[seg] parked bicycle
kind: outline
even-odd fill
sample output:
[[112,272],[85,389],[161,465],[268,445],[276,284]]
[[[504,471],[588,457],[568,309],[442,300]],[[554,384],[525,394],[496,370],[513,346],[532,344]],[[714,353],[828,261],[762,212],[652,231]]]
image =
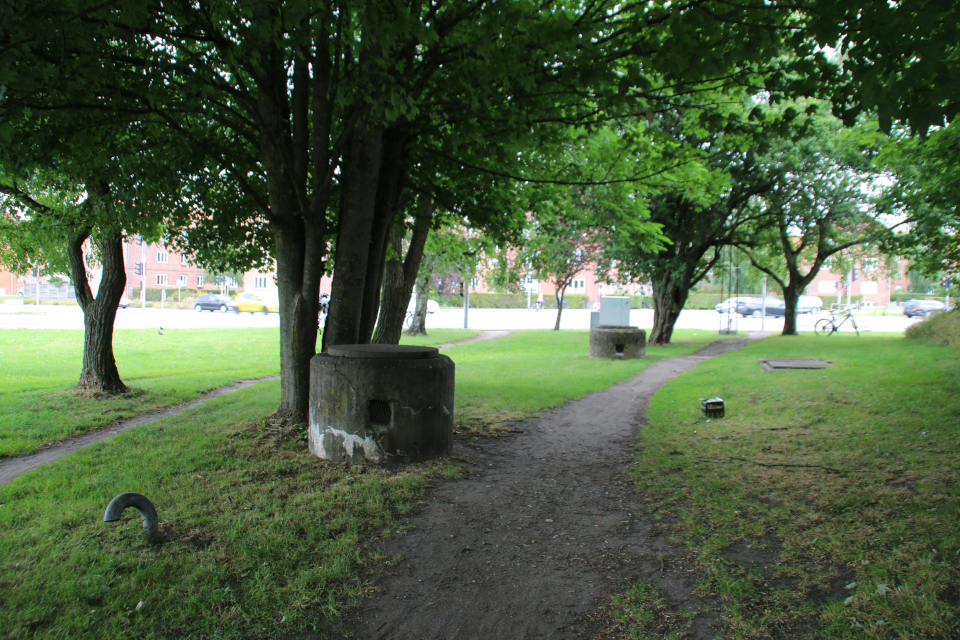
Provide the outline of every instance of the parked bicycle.
[[840,327],[849,320],[849,321],[859,337],[859,330],[852,313],[849,309],[843,316],[838,318],[831,311],[831,318],[825,318],[818,321],[815,325],[815,334],[823,336],[828,336],[839,331]]

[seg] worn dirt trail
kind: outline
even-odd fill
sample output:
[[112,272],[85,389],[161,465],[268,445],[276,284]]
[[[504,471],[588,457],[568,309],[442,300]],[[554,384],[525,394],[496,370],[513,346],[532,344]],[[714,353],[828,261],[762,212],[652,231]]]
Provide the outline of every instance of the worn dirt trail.
[[[642,578],[656,584],[670,601],[697,612],[700,604],[690,596],[694,578],[684,567],[680,551],[672,547],[625,477],[649,400],[663,384],[707,359],[742,347],[750,338],[718,341],[692,355],[660,361],[628,381],[566,405],[522,424],[522,433],[472,446],[458,443],[455,454],[463,457],[470,474],[466,479],[437,484],[428,502],[407,520],[413,531],[394,537],[383,546],[386,554],[403,558],[381,581],[382,593],[338,625],[325,629],[320,637],[405,640],[561,639],[590,637],[597,629],[594,612],[614,587]],[[697,615],[687,629],[688,638],[715,638],[710,614]]]

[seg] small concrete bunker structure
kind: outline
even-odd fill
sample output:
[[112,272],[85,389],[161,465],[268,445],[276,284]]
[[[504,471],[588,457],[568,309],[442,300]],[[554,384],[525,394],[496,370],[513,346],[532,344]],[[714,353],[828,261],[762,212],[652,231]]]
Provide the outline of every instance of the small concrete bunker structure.
[[633,326],[607,325],[598,325],[591,328],[590,333],[590,358],[619,359],[637,359],[645,356],[646,335],[644,330]]
[[450,453],[452,448],[455,366],[452,360],[433,347],[366,344],[332,346],[311,360],[309,424],[309,449],[318,457],[336,462],[391,461],[409,462],[433,458]]

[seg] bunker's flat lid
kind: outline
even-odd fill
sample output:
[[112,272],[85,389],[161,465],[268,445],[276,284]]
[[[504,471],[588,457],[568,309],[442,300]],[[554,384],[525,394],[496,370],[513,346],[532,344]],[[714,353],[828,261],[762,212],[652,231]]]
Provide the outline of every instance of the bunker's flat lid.
[[373,359],[428,359],[439,355],[439,349],[435,347],[423,346],[369,344],[347,344],[328,347],[327,354],[334,356]]
[[602,330],[606,330],[629,331],[638,331],[642,330],[638,327],[630,325],[612,325],[602,324],[600,325],[595,325],[592,329]]

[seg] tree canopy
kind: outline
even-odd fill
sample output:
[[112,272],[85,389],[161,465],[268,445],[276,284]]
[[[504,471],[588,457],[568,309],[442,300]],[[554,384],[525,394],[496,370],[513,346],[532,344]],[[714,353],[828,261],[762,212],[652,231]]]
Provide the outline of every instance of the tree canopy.
[[[792,40],[795,54],[786,61],[778,58],[800,23],[800,14],[755,0],[733,5],[720,2],[605,2],[545,5],[525,0],[488,0],[474,3],[320,2],[312,0],[239,4],[222,0],[197,4],[162,2],[147,6],[127,0],[42,0],[3,14],[4,31],[0,45],[0,143],[14,135],[9,124],[45,111],[69,113],[79,121],[93,113],[156,123],[182,139],[199,156],[176,167],[183,182],[171,219],[200,260],[214,263],[223,248],[261,246],[276,260],[281,311],[281,414],[300,420],[306,416],[310,357],[316,352],[319,279],[333,260],[334,284],[324,336],[328,344],[363,342],[372,326],[388,236],[406,178],[418,160],[414,150],[428,147],[455,167],[473,164],[487,172],[535,180],[520,163],[516,147],[541,145],[572,124],[587,126],[626,114],[653,113],[670,107],[677,97],[732,85],[784,91],[818,72],[826,62],[809,40]],[[482,147],[486,161],[471,161],[471,154]]]

